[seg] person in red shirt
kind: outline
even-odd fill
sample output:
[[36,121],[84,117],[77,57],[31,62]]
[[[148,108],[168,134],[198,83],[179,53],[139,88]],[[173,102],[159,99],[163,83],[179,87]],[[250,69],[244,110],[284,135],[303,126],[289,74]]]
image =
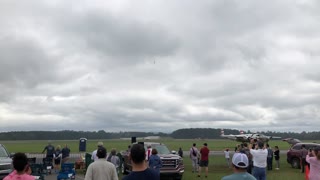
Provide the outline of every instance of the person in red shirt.
[[[147,147],[147,151],[145,152],[146,154],[145,160],[148,162],[150,157],[152,154],[152,149],[151,145],[148,145]],[[148,164],[148,163],[147,162],[147,164]]]
[[200,161],[200,165],[198,177],[201,177],[201,172],[203,166],[205,169],[205,177],[206,179],[208,175],[208,171],[209,157],[209,153],[210,151],[207,146],[207,143],[202,144],[204,145],[200,150],[201,159]]

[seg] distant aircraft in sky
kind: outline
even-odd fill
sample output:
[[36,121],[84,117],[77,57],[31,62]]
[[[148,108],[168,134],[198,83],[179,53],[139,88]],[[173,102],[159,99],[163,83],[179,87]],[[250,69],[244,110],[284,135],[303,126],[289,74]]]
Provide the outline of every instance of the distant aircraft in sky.
[[231,134],[227,135],[224,134],[224,130],[222,128],[221,132],[221,136],[219,137],[227,138],[231,140],[233,140],[244,143],[245,142],[250,142],[251,139],[255,139],[259,140],[263,142],[267,142],[271,139],[277,139],[282,137],[267,136],[263,134],[255,133],[244,134],[242,130],[241,129],[240,134],[236,135]]
[[281,140],[285,141],[291,145],[293,145],[297,143],[301,143],[302,142],[298,139],[292,138],[286,138]]

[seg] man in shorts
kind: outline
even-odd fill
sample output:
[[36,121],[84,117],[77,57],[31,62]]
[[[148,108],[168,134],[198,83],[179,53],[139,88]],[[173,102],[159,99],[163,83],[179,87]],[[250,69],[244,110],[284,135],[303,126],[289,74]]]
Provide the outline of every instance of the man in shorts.
[[208,171],[209,157],[209,153],[210,151],[207,146],[207,143],[204,143],[202,148],[200,150],[201,159],[200,160],[200,165],[198,177],[201,177],[201,172],[203,166],[205,169],[205,178],[209,177],[208,176]]

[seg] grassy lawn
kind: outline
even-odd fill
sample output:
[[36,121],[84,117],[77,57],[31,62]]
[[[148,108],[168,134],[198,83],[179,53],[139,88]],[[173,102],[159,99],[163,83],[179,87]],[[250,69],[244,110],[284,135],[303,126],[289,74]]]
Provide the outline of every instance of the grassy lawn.
[[[204,142],[208,143],[208,149],[216,151],[221,151],[228,147],[232,151],[239,142],[229,140],[219,139],[214,140],[210,139],[211,140],[193,139],[182,140],[170,139],[163,139],[159,140],[149,140],[155,142],[160,142],[165,144],[172,150],[178,150],[180,146],[185,152],[189,150],[193,143],[197,143],[197,147],[201,147]],[[43,148],[48,144],[48,141],[39,141],[36,140],[32,141],[0,141],[0,143],[5,145],[10,152],[17,152],[21,151],[22,152],[37,153],[42,152]],[[87,152],[92,152],[96,147],[97,141],[102,141],[107,149],[115,148],[118,150],[126,150],[128,145],[130,144],[130,140],[123,140],[118,139],[114,140],[88,140],[87,143],[87,149],[86,147]],[[68,145],[72,152],[79,152],[79,140],[53,140],[52,143],[54,146],[61,145],[62,148],[64,144],[68,144]],[[269,141],[270,147],[274,147],[275,145],[279,146],[280,150],[287,151],[290,146],[285,142],[278,140]]]
[[[180,146],[184,151],[188,151],[194,141],[200,149],[201,145],[206,141],[210,150],[221,151],[226,148],[230,148],[231,152],[233,152],[233,148],[239,143],[233,141],[227,140],[183,140],[165,139],[161,139],[161,142],[165,144],[172,150],[177,150]],[[279,172],[275,170],[269,171],[268,170],[267,177],[268,180],[300,180],[305,178],[298,169],[292,169],[290,165],[286,161],[286,155],[282,153],[281,158],[281,163]],[[29,152],[37,153],[41,152],[48,142],[46,141],[0,141],[0,143],[5,145],[10,152]],[[206,178],[211,180],[220,179],[224,176],[232,173],[232,170],[226,167],[225,158],[221,155],[222,156],[210,156],[209,165],[209,178]],[[128,145],[130,144],[130,140],[101,140],[108,149],[115,148],[118,150],[126,150]],[[185,172],[183,176],[183,180],[188,180],[201,179],[196,177],[196,174],[191,173],[191,162],[187,155],[184,155]],[[52,141],[53,146],[68,144],[72,152],[78,152],[79,145],[79,141],[75,140],[68,140],[64,141]],[[290,146],[285,142],[274,140],[269,143],[271,147],[278,145],[282,152],[286,152]],[[92,152],[96,147],[96,145],[99,140],[87,140],[87,152]],[[160,140],[151,140],[154,141],[160,142]]]
[[[300,172],[298,169],[292,169],[290,165],[286,162],[286,155],[281,155],[281,159],[280,170],[276,171],[277,170],[268,171],[267,174],[267,179],[270,180],[299,180],[304,179],[304,176]],[[222,177],[227,175],[232,174],[232,169],[229,169],[226,165],[226,164],[225,160],[223,156],[211,156],[209,160],[209,172],[208,179],[212,179],[213,180],[217,179],[221,179]],[[192,168],[191,162],[189,158],[185,157],[184,160],[185,167],[185,171],[183,179],[188,180],[192,180],[197,179],[196,174],[191,173],[191,166]],[[202,179],[206,179],[203,176]]]

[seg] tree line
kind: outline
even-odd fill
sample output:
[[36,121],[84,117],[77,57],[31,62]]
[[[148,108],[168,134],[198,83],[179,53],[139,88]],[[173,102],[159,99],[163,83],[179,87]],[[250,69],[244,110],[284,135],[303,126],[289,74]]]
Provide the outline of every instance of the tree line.
[[[196,138],[205,139],[220,139],[221,129],[207,128],[190,128],[186,129],[180,129],[176,130],[171,133],[137,132],[107,132],[103,130],[95,131],[74,131],[70,130],[56,131],[22,131],[0,132],[0,140],[76,140],[80,138],[95,139],[116,139],[123,138],[138,137],[157,136],[178,139],[198,139]],[[296,138],[302,140],[320,140],[320,132],[306,132],[304,131],[300,133],[294,132],[282,132],[262,131],[257,133],[261,133],[270,136],[277,136],[283,138]],[[229,129],[224,129],[224,134],[239,134],[239,130]],[[243,133],[251,133],[249,130]]]

